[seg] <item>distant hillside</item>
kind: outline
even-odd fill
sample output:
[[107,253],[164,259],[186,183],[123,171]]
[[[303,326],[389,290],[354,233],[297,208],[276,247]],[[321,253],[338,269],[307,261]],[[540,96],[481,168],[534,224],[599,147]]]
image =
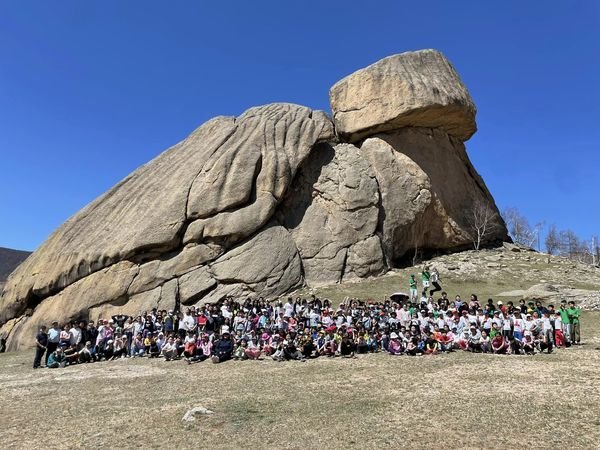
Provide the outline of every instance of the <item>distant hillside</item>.
[[5,248],[0,247],[0,286],[6,280],[11,272],[22,262],[29,256],[31,252],[17,250]]

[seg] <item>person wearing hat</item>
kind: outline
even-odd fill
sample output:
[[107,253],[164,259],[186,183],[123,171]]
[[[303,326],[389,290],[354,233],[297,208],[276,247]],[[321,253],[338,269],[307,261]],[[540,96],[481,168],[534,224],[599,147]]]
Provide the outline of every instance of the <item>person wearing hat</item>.
[[402,343],[398,335],[395,331],[390,334],[390,339],[387,348],[387,352],[391,355],[395,356],[399,356],[403,353],[403,348]]

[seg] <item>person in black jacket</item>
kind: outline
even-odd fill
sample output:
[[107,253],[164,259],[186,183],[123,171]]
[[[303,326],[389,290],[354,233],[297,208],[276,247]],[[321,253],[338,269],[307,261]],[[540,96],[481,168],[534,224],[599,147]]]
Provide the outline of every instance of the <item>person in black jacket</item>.
[[213,349],[213,354],[211,358],[213,363],[219,363],[227,360],[231,358],[233,351],[233,342],[229,333],[225,332],[215,343]]
[[48,337],[46,333],[46,326],[42,325],[39,330],[39,332],[36,336],[36,351],[33,364],[33,369],[36,369],[40,367],[42,358],[47,349],[48,343]]

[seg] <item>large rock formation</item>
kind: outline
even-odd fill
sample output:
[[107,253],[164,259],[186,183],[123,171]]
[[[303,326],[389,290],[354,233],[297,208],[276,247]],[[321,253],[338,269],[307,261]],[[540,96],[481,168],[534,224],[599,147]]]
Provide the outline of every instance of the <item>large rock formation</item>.
[[[470,219],[473,205],[484,203],[495,209],[493,199],[469,160],[463,142],[475,132],[475,108],[464,86],[448,61],[438,52],[428,50],[393,56],[361,70],[337,83],[330,92],[334,123],[324,113],[292,104],[274,104],[250,109],[239,117],[218,117],[202,125],[186,139],[150,161],[64,223],[9,278],[0,298],[0,333],[8,336],[9,349],[30,344],[38,324],[80,318],[96,318],[120,311],[130,314],[155,307],[169,309],[230,297],[275,297],[305,284],[329,283],[381,274],[419,247],[433,251],[449,251],[470,245],[473,232]],[[507,239],[505,227],[498,215],[495,231],[484,238],[489,243]]]

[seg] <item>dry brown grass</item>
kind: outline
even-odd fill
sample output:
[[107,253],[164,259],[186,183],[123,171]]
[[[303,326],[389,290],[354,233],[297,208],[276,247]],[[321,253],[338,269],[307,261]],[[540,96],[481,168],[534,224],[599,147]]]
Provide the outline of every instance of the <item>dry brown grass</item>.
[[[206,362],[190,366],[181,361],[168,362],[146,359],[113,361],[58,369],[31,370],[32,352],[0,354],[0,403],[3,407],[0,423],[0,440],[3,448],[115,448],[280,448],[459,448],[597,448],[600,441],[600,350],[600,313],[585,313],[583,320],[584,346],[531,357],[500,356],[459,353],[429,357],[392,357],[382,354],[368,355],[354,359],[320,359],[303,362],[243,361],[214,365]],[[193,406],[205,406],[216,413],[185,424],[181,416]]]

